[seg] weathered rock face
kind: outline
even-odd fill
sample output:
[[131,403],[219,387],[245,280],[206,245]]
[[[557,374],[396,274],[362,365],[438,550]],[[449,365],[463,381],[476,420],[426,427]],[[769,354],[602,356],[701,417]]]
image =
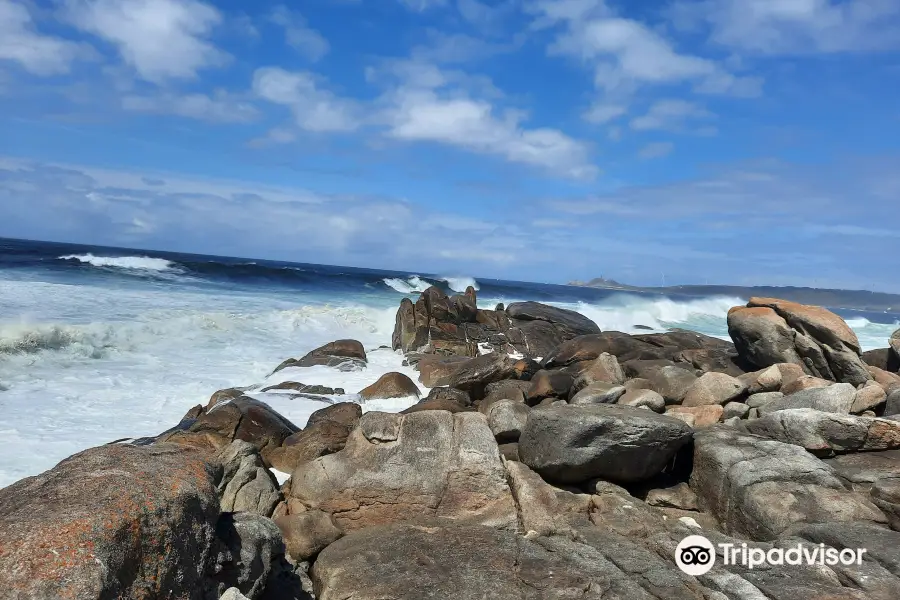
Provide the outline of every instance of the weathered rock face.
[[821,411],[842,414],[848,414],[856,396],[856,391],[851,384],[837,384],[826,387],[806,389],[770,402],[759,407],[759,413],[763,415],[786,409],[809,408]]
[[724,416],[724,408],[718,404],[705,405],[693,407],[683,406],[672,406],[666,409],[665,415],[682,420],[696,429],[709,427],[721,421]]
[[298,431],[298,428],[266,404],[245,396],[239,396],[219,403],[206,410],[195,419],[185,421],[174,429],[159,436],[154,443],[168,442],[197,447],[205,450],[211,454],[229,444],[234,440],[242,440],[253,444],[261,454],[264,460],[270,464],[269,453],[280,446],[288,436]]
[[267,517],[271,515],[275,507],[281,500],[281,494],[278,489],[277,483],[270,471],[264,465],[255,447],[247,442],[236,440],[215,455],[214,462],[222,466],[222,473],[217,482],[217,489],[221,497],[221,511],[226,512],[249,512]]
[[287,367],[299,367],[322,366],[335,367],[342,371],[357,370],[366,366],[367,358],[365,350],[362,344],[355,340],[346,339],[332,342],[313,350],[300,359],[289,359],[285,361],[275,369],[275,373]]
[[678,450],[691,439],[692,430],[681,421],[638,408],[612,405],[585,405],[579,406],[541,407],[531,411],[519,441],[519,452],[523,462],[547,479],[565,483],[576,483],[598,478],[624,482],[634,482],[647,479],[659,473],[673,458]]
[[391,372],[383,375],[374,383],[359,392],[360,396],[365,400],[376,399],[386,399],[395,398],[414,397],[418,399],[420,396],[420,391],[417,385],[403,373]]
[[567,399],[575,378],[570,373],[563,371],[556,371],[540,370],[531,378],[531,385],[525,395],[526,402],[532,407],[547,398]]
[[801,447],[738,432],[728,427],[719,426],[694,433],[694,463],[690,485],[702,502],[719,520],[728,532],[758,540],[772,540],[796,524],[853,521],[870,521],[884,523],[887,519],[869,500],[846,489],[833,470]]
[[615,356],[607,353],[602,353],[599,357],[587,364],[587,365],[575,379],[573,383],[573,391],[577,392],[591,384],[599,382],[603,382],[621,385],[625,383],[626,378],[624,372]]
[[373,412],[365,414],[349,437],[343,451],[301,465],[294,471],[291,479],[290,496],[309,507],[332,514],[337,525],[347,531],[378,524],[405,521],[419,517],[441,517],[510,528],[516,523],[516,512],[494,437],[483,414],[472,412],[452,414],[445,411],[422,411],[404,415]]
[[[650,600],[661,598],[676,600],[701,600],[704,596],[699,585],[689,582],[675,571],[674,565],[620,537],[613,540],[599,534],[589,545],[561,537],[527,539],[508,532],[483,527],[390,525],[355,532],[334,543],[321,553],[311,572],[318,600],[354,599],[359,600],[419,600],[425,598],[485,599],[500,600],[587,598],[595,599]],[[607,558],[601,550],[615,544],[622,550],[616,558]]]
[[900,361],[900,328],[894,332],[889,340],[889,346],[893,352],[894,358],[898,361]]
[[625,392],[616,402],[621,405],[646,408],[658,413],[663,413],[665,410],[665,400],[660,394],[649,389],[633,389]]
[[743,397],[747,390],[747,385],[739,380],[726,374],[712,372],[704,374],[694,382],[685,394],[682,405],[687,406],[723,405],[729,402]]
[[445,410],[453,413],[473,410],[471,406],[471,399],[467,392],[447,387],[438,387],[432,389],[427,397],[421,400],[414,405],[402,411],[402,415],[426,410]]
[[578,313],[533,302],[515,303],[506,308],[492,311],[477,309],[474,289],[469,289],[464,296],[449,297],[436,287],[425,290],[414,304],[408,299],[403,300],[397,314],[392,342],[393,348],[408,352],[416,352],[473,357],[478,356],[480,343],[498,352],[520,352],[528,356],[543,356],[561,343],[583,333],[595,333],[600,331],[593,322]]
[[450,379],[449,387],[467,392],[474,401],[484,398],[486,385],[507,379],[517,379],[516,363],[513,359],[498,353],[490,353],[471,359],[460,365]]
[[309,417],[306,428],[287,437],[281,446],[270,451],[269,456],[272,466],[285,473],[290,473],[300,464],[342,450],[350,432],[357,424],[362,414],[361,406],[355,403],[336,403],[335,404],[316,411]]
[[570,398],[569,403],[574,405],[585,404],[615,404],[626,392],[625,386],[603,382],[595,382],[579,391]]
[[224,513],[220,518],[216,526],[216,564],[211,573],[211,583],[215,585],[217,595],[224,593],[227,589],[236,588],[250,599],[259,599],[266,588],[274,567],[284,560],[285,548],[281,534],[274,522],[267,518],[253,513]]
[[275,523],[281,531],[288,554],[296,561],[305,561],[314,557],[326,547],[341,537],[343,533],[329,514],[316,510],[311,510],[297,514],[283,516],[275,519]]
[[499,443],[517,442],[527,420],[530,410],[527,405],[511,400],[501,400],[492,404],[487,413],[490,429]]
[[900,422],[876,418],[837,414],[809,409],[791,409],[778,411],[743,424],[748,432],[768,438],[800,446],[817,456],[826,457],[841,453],[865,451],[880,451],[900,448]]
[[110,445],[87,450],[68,458],[46,473],[24,479],[0,491],[0,595],[12,598],[77,598],[81,600],[113,598],[172,598],[201,600],[205,588],[204,575],[214,560],[210,550],[219,514],[219,500],[215,486],[215,474],[197,451],[183,447],[163,444],[149,447]]
[[542,364],[546,368],[559,368],[576,363],[595,360],[605,353],[616,357],[619,363],[640,360],[664,360],[679,364],[686,370],[699,369],[703,371],[716,370],[736,375],[744,372],[738,361],[737,354],[732,343],[693,332],[677,330],[662,334],[631,335],[613,331],[580,336],[562,344],[544,359]]
[[729,332],[741,357],[758,368],[762,368],[779,363],[792,363],[802,366],[807,373],[826,379],[860,385],[871,378],[860,356],[860,347],[857,337],[842,319],[824,308],[804,305],[782,300],[766,298],[751,298],[746,307],[733,307],[728,314]]

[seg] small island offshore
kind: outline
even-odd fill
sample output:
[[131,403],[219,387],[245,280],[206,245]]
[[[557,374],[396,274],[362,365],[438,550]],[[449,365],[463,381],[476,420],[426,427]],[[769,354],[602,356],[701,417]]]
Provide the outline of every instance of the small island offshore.
[[[758,296],[728,312],[729,341],[681,329],[636,335],[604,330],[577,312],[531,301],[479,308],[473,287],[453,297],[433,287],[399,304],[393,336],[378,348],[343,338],[280,364],[266,380],[248,387],[219,390],[159,436],[114,441],[76,454],[41,474],[0,489],[0,597],[7,599],[222,599],[418,600],[423,598],[697,600],[898,599],[900,586],[900,330],[879,349],[865,352],[844,320],[825,308]],[[388,373],[361,391],[355,401],[335,401],[344,390],[302,383],[311,367],[359,375],[377,353],[402,353],[427,391],[402,373]],[[278,397],[321,402],[301,428],[278,413],[265,400]],[[738,555],[789,556],[788,549],[809,553],[810,561],[778,565],[740,562]],[[397,413],[369,410],[374,402],[406,399],[407,408]],[[712,548],[683,545],[699,537]],[[853,560],[824,559],[854,551]]]

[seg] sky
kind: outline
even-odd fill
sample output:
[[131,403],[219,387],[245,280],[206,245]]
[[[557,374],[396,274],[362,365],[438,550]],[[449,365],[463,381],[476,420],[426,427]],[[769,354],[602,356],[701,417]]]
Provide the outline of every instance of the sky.
[[0,236],[560,283],[601,276],[639,285],[707,283],[841,287],[900,292],[900,2],[892,0],[310,0],[299,2],[166,0],[0,0]]

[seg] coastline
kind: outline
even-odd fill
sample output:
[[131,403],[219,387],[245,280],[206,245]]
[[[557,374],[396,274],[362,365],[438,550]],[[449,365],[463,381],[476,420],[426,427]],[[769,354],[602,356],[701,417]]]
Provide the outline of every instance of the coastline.
[[[393,598],[414,600],[428,594],[525,598],[539,579],[545,597],[568,597],[578,589],[612,586],[622,598],[699,598],[754,589],[762,599],[787,600],[799,592],[788,567],[763,581],[727,561],[712,578],[690,576],[679,570],[674,549],[680,539],[699,534],[731,544],[767,548],[782,539],[847,548],[864,541],[870,557],[860,567],[869,579],[840,578],[813,567],[802,568],[802,586],[835,597],[884,597],[900,589],[900,577],[888,569],[900,532],[900,362],[900,330],[879,350],[862,353],[855,335],[840,317],[823,308],[757,298],[728,312],[732,342],[682,330],[642,335],[605,331],[579,313],[532,301],[480,309],[474,288],[453,297],[431,287],[416,300],[401,301],[389,347],[366,348],[356,340],[336,340],[277,366],[267,380],[249,388],[220,390],[160,436],[122,440],[75,454],[49,471],[0,489],[0,588],[21,599],[51,596],[208,599]],[[386,373],[356,394],[302,381],[315,368],[359,378],[378,352],[402,352],[409,371]],[[319,407],[293,422],[274,408],[309,400]],[[864,470],[868,485],[842,483]],[[734,464],[754,464],[748,480]],[[792,505],[789,519],[777,506]]]

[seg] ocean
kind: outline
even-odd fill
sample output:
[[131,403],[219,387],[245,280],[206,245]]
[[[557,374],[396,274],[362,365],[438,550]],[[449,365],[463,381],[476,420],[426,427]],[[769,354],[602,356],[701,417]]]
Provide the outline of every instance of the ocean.
[[[345,373],[324,367],[304,368],[301,382],[345,388],[347,399],[388,371],[401,371],[416,379],[415,371],[402,365],[403,357],[389,349],[396,311],[402,297],[414,298],[429,285],[438,285],[450,293],[476,287],[480,308],[529,299],[573,309],[593,319],[602,329],[635,333],[680,327],[728,339],[725,315],[729,307],[746,302],[743,298],[670,296],[480,278],[457,273],[427,274],[0,239],[0,487],[47,469],[74,452],[117,439],[154,435],[176,424],[189,407],[206,402],[214,391],[233,386],[250,386],[279,379],[268,376],[278,364],[337,338],[356,338],[366,346],[370,362],[364,371]],[[859,336],[864,349],[883,348],[900,321],[900,314],[838,310]],[[299,426],[323,404],[270,393],[263,398]],[[409,404],[384,402],[365,405],[364,409],[398,410]]]

